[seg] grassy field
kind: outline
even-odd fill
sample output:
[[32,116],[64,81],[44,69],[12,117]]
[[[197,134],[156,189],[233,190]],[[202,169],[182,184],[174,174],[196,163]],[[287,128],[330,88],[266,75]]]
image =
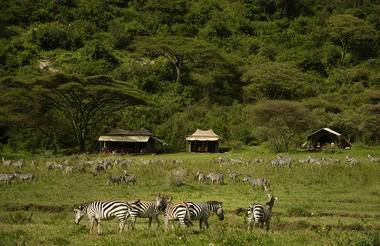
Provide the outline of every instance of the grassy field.
[[[356,149],[334,153],[333,156],[341,159],[343,163],[324,166],[294,163],[293,167],[268,167],[268,161],[277,157],[262,148],[253,148],[240,153],[206,154],[192,154],[186,153],[138,156],[89,155],[62,156],[4,155],[9,159],[25,158],[27,164],[21,172],[33,172],[37,178],[32,182],[14,180],[10,186],[0,182],[0,245],[118,245],[122,243],[126,245],[380,245],[380,163],[373,163],[368,160],[367,153],[380,157],[380,149]],[[173,197],[174,202],[185,200],[205,201],[210,200],[222,201],[225,213],[225,221],[218,221],[216,216],[212,215],[209,221],[210,226],[208,230],[199,231],[197,221],[187,230],[179,228],[164,233],[162,215],[159,217],[162,223],[159,229],[154,221],[151,229],[147,230],[147,219],[137,219],[135,230],[118,234],[118,223],[116,219],[102,222],[103,235],[89,234],[88,218],[84,218],[79,226],[74,224],[74,206],[85,202],[120,199],[125,201],[137,199],[153,200],[158,192]],[[234,183],[227,178],[227,169],[257,177],[266,177],[272,186],[270,192],[279,198],[274,205],[270,231],[267,233],[258,227],[251,232],[247,231],[247,219],[245,213],[238,213],[240,207],[245,210],[252,202],[266,203],[267,193],[258,189],[253,191],[250,185],[240,182]],[[123,167],[117,167],[95,176],[92,168],[79,170],[87,160],[100,159],[113,159],[121,158],[143,160],[152,159],[182,159],[186,161],[182,164],[127,164],[126,170],[137,175],[137,185],[107,185],[107,179],[112,174],[123,174]],[[198,170],[205,172],[221,172],[225,174],[225,185],[220,186],[200,183],[194,177]],[[57,170],[47,171],[45,164],[46,160],[67,160],[78,169],[69,175]],[[241,158],[250,160],[256,157],[265,158],[265,164],[218,164],[213,161],[220,156],[227,158]],[[360,166],[344,167],[344,158],[347,153],[361,160]],[[283,154],[289,156],[294,160],[307,157],[308,153],[299,152]],[[17,168],[0,165],[0,173],[15,172]],[[329,157],[330,154],[321,152],[310,154],[314,157]],[[31,160],[39,160],[39,167],[31,167]]]

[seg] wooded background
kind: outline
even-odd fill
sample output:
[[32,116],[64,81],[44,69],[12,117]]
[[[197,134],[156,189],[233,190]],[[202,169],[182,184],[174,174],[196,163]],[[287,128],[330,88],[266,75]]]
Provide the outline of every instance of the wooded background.
[[266,142],[275,152],[292,150],[300,146],[308,134],[322,127],[329,127],[343,134],[354,144],[380,145],[380,2],[373,0],[203,0],[196,1],[174,0],[109,0],[5,0],[0,2],[0,148],[4,152],[18,151],[67,153],[98,150],[97,137],[114,128],[133,129],[146,128],[169,144],[166,151],[181,151],[185,149],[185,138],[196,129],[212,129],[224,139],[223,145],[234,150]]

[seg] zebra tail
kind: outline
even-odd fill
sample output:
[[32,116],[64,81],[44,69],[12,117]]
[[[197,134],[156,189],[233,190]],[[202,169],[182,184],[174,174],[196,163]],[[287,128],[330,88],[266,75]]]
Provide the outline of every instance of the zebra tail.
[[191,216],[188,204],[185,202],[184,203],[186,207],[186,219],[187,219],[189,224],[191,225],[192,224],[191,220]]

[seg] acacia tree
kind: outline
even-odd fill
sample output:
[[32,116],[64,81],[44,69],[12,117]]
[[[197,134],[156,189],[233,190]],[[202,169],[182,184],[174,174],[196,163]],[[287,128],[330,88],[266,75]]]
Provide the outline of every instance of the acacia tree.
[[374,27],[363,20],[351,15],[337,15],[331,17],[327,20],[330,36],[337,41],[342,48],[341,55],[341,63],[343,63],[345,57],[347,52],[352,50],[362,42],[375,40],[376,31]]
[[[44,108],[48,110],[56,110],[62,113],[66,119],[70,122],[81,152],[85,151],[85,144],[88,134],[89,129],[109,114],[120,110],[132,105],[140,105],[146,102],[141,91],[134,88],[129,84],[122,81],[117,81],[107,76],[97,76],[82,78],[77,76],[61,74],[56,74],[36,78],[28,82],[23,82],[19,81],[11,86],[5,84],[3,79],[2,85],[7,89],[9,95],[15,94],[16,98],[14,101],[25,102],[29,100],[30,110],[26,109],[21,113],[25,118],[20,121],[25,121],[29,116],[28,111],[35,112],[39,110],[38,105],[41,105],[35,103],[37,99],[41,100],[45,103]],[[3,100],[2,105],[9,107]],[[22,104],[17,108],[22,108]]]

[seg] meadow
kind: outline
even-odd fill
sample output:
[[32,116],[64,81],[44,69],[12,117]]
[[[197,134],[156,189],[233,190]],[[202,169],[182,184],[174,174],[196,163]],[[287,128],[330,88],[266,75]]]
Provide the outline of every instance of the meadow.
[[[380,150],[375,148],[355,148],[349,151],[339,151],[332,153],[333,157],[341,159],[341,163],[322,166],[297,163],[298,159],[307,157],[310,153],[313,157],[329,157],[331,153],[321,152],[317,153],[299,152],[281,154],[291,157],[294,163],[292,167],[268,167],[268,161],[278,156],[261,147],[249,149],[238,153],[201,154],[187,153],[152,155],[119,156],[115,155],[94,155],[90,154],[63,156],[25,154],[21,155],[1,153],[9,159],[26,159],[26,165],[20,172],[30,172],[36,175],[35,180],[22,182],[14,179],[10,186],[0,182],[0,245],[117,245],[121,244],[128,245],[380,245],[380,163],[369,162],[367,153],[380,157]],[[89,234],[89,220],[85,217],[80,224],[75,226],[73,208],[81,203],[99,200],[154,200],[158,193],[173,197],[174,203],[186,200],[204,201],[213,200],[222,201],[226,219],[220,222],[214,214],[209,219],[210,228],[200,231],[197,221],[188,229],[176,227],[165,234],[162,215],[159,216],[162,225],[158,228],[154,221],[148,231],[148,220],[139,218],[136,223],[135,230],[119,234],[117,219],[102,222],[103,235]],[[273,208],[273,215],[269,232],[256,227],[251,232],[247,230],[246,208],[253,202],[265,203],[267,199],[267,192],[257,189],[253,190],[250,184],[240,182],[243,175],[268,178],[270,185],[270,193],[278,197]],[[119,158],[139,160],[160,159],[172,160],[183,159],[184,163],[174,164],[169,161],[165,164],[142,164],[138,163],[115,167],[95,176],[92,168],[83,169],[86,160],[110,159],[114,160]],[[124,169],[138,176],[136,185],[107,185],[107,179],[112,174],[122,174]],[[215,172],[225,173],[225,185],[211,185],[209,181],[201,184],[194,176],[199,169],[202,173]],[[78,168],[71,174],[65,174],[59,170],[48,171],[45,164],[47,160],[69,160],[71,165]],[[265,163],[248,165],[227,163],[219,164],[214,161],[219,157],[251,160],[256,157],[265,158]],[[344,166],[344,159],[347,154],[361,160],[359,165],[351,167]],[[241,173],[239,182],[235,183],[228,179],[227,169]],[[18,168],[0,165],[0,173],[16,172]],[[31,160],[38,160],[39,166],[34,168],[31,164]]]

